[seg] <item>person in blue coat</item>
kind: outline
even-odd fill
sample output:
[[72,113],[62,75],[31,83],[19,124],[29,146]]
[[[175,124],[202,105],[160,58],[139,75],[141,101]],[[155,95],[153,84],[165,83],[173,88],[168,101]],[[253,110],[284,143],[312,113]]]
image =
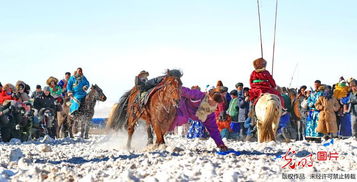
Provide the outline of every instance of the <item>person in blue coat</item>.
[[87,94],[87,90],[88,90],[90,84],[89,83],[85,76],[83,74],[82,68],[78,68],[73,76],[71,76],[68,82],[67,87],[68,96],[72,97],[71,98],[70,114],[72,114],[79,109],[81,102],[83,101]]

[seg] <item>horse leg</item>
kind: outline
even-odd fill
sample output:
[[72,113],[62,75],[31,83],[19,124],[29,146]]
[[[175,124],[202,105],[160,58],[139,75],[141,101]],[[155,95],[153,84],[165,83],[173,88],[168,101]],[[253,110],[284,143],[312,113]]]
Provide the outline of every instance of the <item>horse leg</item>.
[[67,123],[67,131],[69,135],[70,138],[73,138],[73,121],[68,115],[67,117],[67,121],[66,119]]
[[126,144],[127,149],[131,149],[131,144],[132,138],[134,131],[134,126],[128,126],[128,135],[127,146]]
[[304,134],[303,133],[303,123],[300,119],[298,122],[298,139],[299,141],[302,140]]
[[81,117],[79,121],[80,133],[81,131],[80,136],[82,138],[84,138],[85,130],[85,121],[86,123],[85,118],[82,117],[82,119]]
[[282,131],[282,135],[284,138],[285,142],[290,142],[290,138],[287,136],[288,130],[288,129],[289,128],[285,127],[281,129]]
[[71,118],[72,122],[72,135],[76,134],[78,131],[78,127],[77,129],[78,125],[78,119],[76,118]]
[[156,136],[156,145],[159,146],[160,144],[164,144],[165,143],[164,140],[163,134],[159,125],[158,124],[154,124],[153,128]]
[[148,123],[147,126],[147,131],[148,137],[148,141],[147,145],[153,144],[153,135],[151,127]]
[[303,121],[301,121],[301,128],[302,128],[301,132],[302,140],[306,140],[305,133],[305,122]]
[[84,132],[84,138],[87,139],[89,138],[89,121],[90,123],[89,118],[86,118],[85,122],[84,120],[85,124],[84,122],[85,126],[84,130],[85,134]]
[[57,138],[62,138],[62,134],[61,130],[63,122],[63,118],[64,119],[61,114],[61,112],[58,112],[57,117],[57,123],[56,134]]

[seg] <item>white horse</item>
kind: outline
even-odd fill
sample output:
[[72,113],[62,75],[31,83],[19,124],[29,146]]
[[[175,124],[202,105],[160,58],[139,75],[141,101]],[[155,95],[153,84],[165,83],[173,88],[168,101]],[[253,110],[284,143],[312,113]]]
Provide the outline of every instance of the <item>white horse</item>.
[[257,130],[258,142],[263,143],[261,142],[266,142],[275,141],[276,139],[276,134],[279,124],[280,118],[282,113],[282,109],[281,102],[279,97],[273,94],[266,93],[261,96],[256,104],[255,109],[255,113],[257,121]]

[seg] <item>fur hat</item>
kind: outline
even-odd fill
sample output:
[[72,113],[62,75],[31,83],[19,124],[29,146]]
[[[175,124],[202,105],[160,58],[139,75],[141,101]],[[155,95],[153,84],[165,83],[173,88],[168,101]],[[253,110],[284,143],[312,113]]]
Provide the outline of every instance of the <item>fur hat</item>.
[[16,89],[19,90],[20,90],[20,88],[21,86],[23,90],[24,89],[26,88],[26,83],[22,81],[20,81],[20,80],[16,82]]
[[326,85],[323,85],[319,86],[319,88],[315,91],[324,91],[326,87],[324,86]]
[[46,82],[48,86],[49,85],[50,87],[51,82],[54,81],[57,86],[58,80],[58,79],[52,76],[48,78]]
[[16,92],[16,87],[13,85],[9,83],[8,83],[4,85],[3,90],[7,90],[9,88],[13,91],[11,92]]
[[218,80],[216,86],[217,87],[223,87],[223,84],[221,80]]
[[219,89],[217,88],[213,89],[212,88],[209,92],[209,96],[215,101],[218,103],[219,103],[223,102],[223,98]]
[[257,58],[259,59],[254,60],[253,65],[256,70],[266,68],[267,63],[265,59],[261,58]]
[[192,85],[191,89],[196,90],[201,90],[201,88],[197,85],[193,86]]

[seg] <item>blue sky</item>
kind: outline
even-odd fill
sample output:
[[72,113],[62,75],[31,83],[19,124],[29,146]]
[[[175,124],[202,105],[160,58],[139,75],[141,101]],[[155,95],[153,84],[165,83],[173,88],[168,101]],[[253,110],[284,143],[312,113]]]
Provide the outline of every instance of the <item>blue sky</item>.
[[[13,83],[20,79],[26,81],[33,87],[37,84],[44,84],[49,75],[61,78],[66,71],[73,71],[79,66],[83,67],[85,73],[91,83],[97,83],[107,94],[110,102],[117,101],[122,93],[133,86],[134,76],[142,69],[148,70],[152,76],[158,76],[167,68],[178,68],[184,71],[183,83],[187,86],[197,84],[203,87],[207,84],[215,84],[219,79],[231,89],[238,80],[247,83],[252,69],[251,61],[260,56],[256,0],[234,0],[224,1],[202,0],[160,1],[155,0],[105,1],[76,0],[50,1],[22,1],[0,1],[0,59],[1,65],[0,80],[3,84],[9,82]],[[288,86],[296,64],[298,64],[292,86],[311,85],[316,78],[330,84],[338,81],[339,76],[355,77],[356,59],[353,53],[357,53],[357,10],[357,1],[353,0],[292,0],[286,1],[280,0],[279,5],[276,56],[275,79],[280,86]],[[271,63],[275,0],[261,0],[264,50],[264,57]]]

